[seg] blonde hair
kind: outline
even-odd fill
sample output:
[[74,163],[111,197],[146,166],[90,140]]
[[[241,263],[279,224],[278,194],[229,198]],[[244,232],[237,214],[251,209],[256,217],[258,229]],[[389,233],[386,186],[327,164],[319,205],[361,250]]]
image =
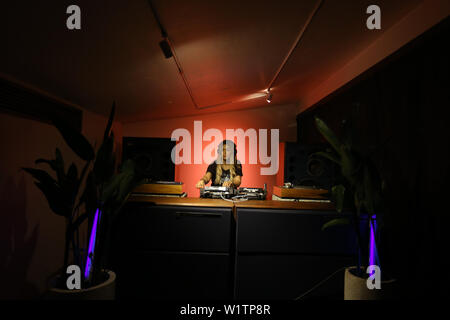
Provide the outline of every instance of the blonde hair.
[[[216,161],[216,170],[215,185],[220,184],[220,182],[222,174],[222,164],[218,164]],[[235,164],[236,166],[236,161],[234,161],[234,162],[230,168],[230,177],[232,181],[236,175]]]
[[231,181],[236,177],[236,173],[237,157],[236,152],[237,154],[236,146],[233,141],[228,140],[224,140],[219,144],[218,149],[218,156],[215,162],[216,162],[216,175],[215,180],[214,180],[216,185],[219,185],[221,179],[223,167],[222,150],[225,146],[226,145],[233,148],[233,162],[230,168],[230,177]]

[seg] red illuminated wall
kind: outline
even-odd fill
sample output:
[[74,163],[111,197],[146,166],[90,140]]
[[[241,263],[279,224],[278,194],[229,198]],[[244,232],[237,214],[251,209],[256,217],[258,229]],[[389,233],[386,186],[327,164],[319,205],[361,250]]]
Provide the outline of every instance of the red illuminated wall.
[[[194,121],[202,120],[202,132],[212,128],[220,129],[225,139],[226,129],[236,129],[241,128],[245,131],[251,127],[257,131],[261,129],[268,129],[268,140],[270,140],[270,129],[279,129],[280,137],[280,142],[296,140],[296,105],[273,106],[255,109],[220,113],[191,117],[123,124],[123,135],[134,137],[170,137],[173,131],[178,128],[184,128],[189,131],[194,139]],[[282,183],[283,177],[284,147],[282,142],[279,147],[280,153],[278,175],[260,175],[260,168],[269,166],[258,164],[248,164],[249,151],[248,140],[246,140],[245,149],[245,163],[243,169],[242,187],[262,187],[266,182],[268,189],[268,199],[272,199],[272,187]],[[196,182],[205,174],[208,164],[184,164],[176,165],[175,174],[175,180],[184,182],[184,191],[191,197],[199,197],[199,190],[195,188]],[[243,163],[244,146],[238,145],[237,157]],[[194,141],[191,142],[192,163],[194,156]],[[204,141],[202,152],[211,141]],[[268,149],[270,154],[270,145]]]

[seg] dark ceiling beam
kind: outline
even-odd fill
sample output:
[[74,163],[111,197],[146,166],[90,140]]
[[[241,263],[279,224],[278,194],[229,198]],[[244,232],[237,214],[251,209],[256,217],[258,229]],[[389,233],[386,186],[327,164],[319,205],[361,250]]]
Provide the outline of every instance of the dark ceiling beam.
[[283,69],[290,58],[295,49],[297,48],[304,34],[311,22],[313,18],[317,13],[321,6],[323,2],[323,0],[318,0],[316,4],[303,27],[300,31],[295,41],[285,57],[282,62],[280,66],[276,72],[274,76],[270,82],[267,88],[267,92],[271,91],[270,90],[273,86],[279,75]]
[[[162,24],[158,14],[151,0],[148,0],[151,10],[160,29],[163,39],[160,43],[160,46],[166,58],[170,58],[173,57],[179,72],[193,104],[196,109],[204,109],[211,108],[233,103],[233,101],[229,101],[213,105],[200,107],[196,102],[191,88],[178,58],[174,47],[163,24]],[[317,13],[323,2],[323,0],[318,0],[307,20],[290,49],[277,70],[274,76],[268,85],[266,90],[270,98],[266,98],[269,103],[271,100],[271,95],[270,90],[273,86],[279,75],[282,71],[294,51],[298,46],[304,34],[311,22],[313,18]]]

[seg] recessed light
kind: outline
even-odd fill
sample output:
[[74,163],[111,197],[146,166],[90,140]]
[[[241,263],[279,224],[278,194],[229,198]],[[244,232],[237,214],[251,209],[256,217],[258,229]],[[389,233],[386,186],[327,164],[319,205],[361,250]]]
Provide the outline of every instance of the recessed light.
[[266,97],[266,101],[269,103],[271,103],[272,99],[272,92],[271,94],[270,89],[268,89],[267,92]]

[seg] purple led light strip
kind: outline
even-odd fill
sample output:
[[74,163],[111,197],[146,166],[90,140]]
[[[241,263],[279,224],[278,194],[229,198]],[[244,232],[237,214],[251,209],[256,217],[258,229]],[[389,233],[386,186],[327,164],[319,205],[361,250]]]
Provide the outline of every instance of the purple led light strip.
[[[375,258],[376,260],[376,245],[374,232],[374,228],[376,229],[376,215],[372,216],[372,220],[370,222],[370,240],[369,265],[375,265],[376,263]],[[372,271],[371,274],[372,274],[376,271]]]
[[91,271],[92,265],[92,261],[91,256],[93,256],[93,252],[95,247],[96,234],[97,230],[97,225],[99,217],[100,212],[99,209],[97,209],[94,220],[91,232],[89,244],[87,259],[85,271],[85,279],[88,279]]

